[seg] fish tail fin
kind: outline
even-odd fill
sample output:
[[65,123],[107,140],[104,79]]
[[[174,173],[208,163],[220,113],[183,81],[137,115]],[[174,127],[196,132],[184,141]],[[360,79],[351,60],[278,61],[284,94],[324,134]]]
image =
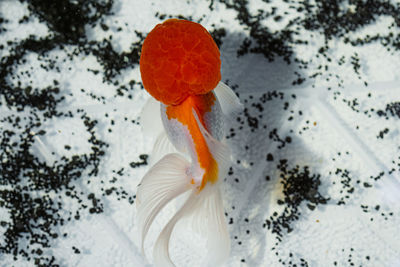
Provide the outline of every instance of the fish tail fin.
[[190,180],[188,175],[188,171],[190,164],[184,157],[176,153],[165,155],[162,159],[161,159],[146,173],[138,187],[136,196],[136,200],[138,224],[142,252],[144,256],[144,242],[151,225],[158,214],[169,202],[191,188]]
[[207,257],[209,266],[218,266],[224,262],[228,258],[230,250],[230,239],[227,227],[221,193],[219,185],[211,185],[209,184],[202,190],[198,196],[199,200],[190,217],[193,228],[203,236],[207,237],[207,247],[208,253]]
[[207,247],[208,253],[207,258],[211,266],[217,266],[225,261],[229,255],[230,247],[230,240],[225,219],[222,199],[219,186],[215,185],[208,185],[201,191],[193,190],[188,199],[181,208],[172,218],[164,228],[157,240],[153,252],[154,262],[156,266],[174,266],[169,255],[169,243],[173,229],[178,221],[183,218],[188,218],[191,226],[199,232],[203,236],[207,238]]

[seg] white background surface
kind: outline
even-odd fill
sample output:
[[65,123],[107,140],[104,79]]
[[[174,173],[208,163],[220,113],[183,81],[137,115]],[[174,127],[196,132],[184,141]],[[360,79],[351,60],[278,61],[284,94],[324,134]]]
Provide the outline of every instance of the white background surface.
[[[329,41],[328,56],[332,59],[330,63],[323,57],[317,57],[319,47],[324,43],[323,35],[302,29],[299,38],[310,43],[292,47],[295,57],[309,62],[308,69],[299,69],[295,63],[288,65],[278,56],[271,62],[261,55],[250,53],[238,58],[236,53],[249,30],[236,19],[237,13],[218,2],[214,3],[214,11],[209,10],[209,2],[181,1],[137,1],[119,0],[114,3],[112,10],[114,14],[102,17],[111,30],[103,32],[99,24],[85,29],[88,40],[101,40],[111,35],[112,48],[118,53],[129,52],[131,43],[139,41],[133,31],[148,33],[160,20],[155,13],[190,16],[209,29],[226,28],[226,36],[221,39],[222,79],[234,87],[251,116],[258,118],[259,128],[253,130],[246,122],[248,116],[242,113],[238,116],[245,122],[242,126],[235,118],[230,120],[228,129],[233,128],[236,135],[228,140],[233,152],[232,174],[224,183],[224,202],[228,216],[234,223],[228,225],[232,241],[231,257],[225,266],[283,266],[300,266],[306,262],[310,266],[350,266],[400,266],[400,204],[399,165],[400,161],[399,114],[385,118],[377,115],[377,110],[385,110],[387,103],[400,101],[400,59],[398,51],[389,51],[378,43],[355,47],[334,39]],[[99,120],[94,130],[99,138],[109,144],[102,158],[98,176],[86,179],[85,175],[73,183],[84,192],[100,192],[105,188],[113,186],[124,189],[130,197],[135,194],[137,185],[148,167],[130,168],[129,163],[139,160],[139,155],[151,153],[152,139],[142,135],[138,119],[142,107],[149,96],[137,83],[128,91],[132,98],[116,96],[115,86],[102,80],[103,67],[93,55],[79,55],[69,58],[66,51],[75,49],[72,45],[60,49],[54,48],[47,57],[53,59],[61,71],[45,71],[39,66],[48,62],[34,53],[27,53],[25,64],[18,64],[14,71],[22,85],[42,88],[57,80],[66,99],[57,106],[59,111],[83,109],[92,119]],[[56,230],[69,235],[51,240],[51,247],[45,250],[46,254],[55,256],[56,262],[62,266],[147,266],[139,251],[135,220],[135,205],[114,194],[100,197],[105,211],[99,215],[82,212],[80,220],[73,220]],[[283,234],[279,243],[271,230],[262,226],[274,212],[281,214],[285,205],[277,205],[277,200],[283,198],[280,169],[276,167],[281,159],[287,159],[288,169],[307,166],[311,174],[320,175],[318,192],[330,201],[309,210],[307,199],[298,206],[299,219],[289,222],[293,232]],[[61,157],[90,152],[88,134],[79,116],[76,112],[74,118],[52,118],[43,122],[46,134],[37,138],[32,149],[35,155],[49,164]],[[16,1],[1,1],[0,6],[1,14],[9,20],[7,32],[0,34],[0,43],[22,40],[30,34],[43,37],[51,34],[46,25],[29,12],[27,4]],[[202,266],[202,238],[191,232],[172,237],[171,254],[178,266]],[[261,21],[272,31],[281,31],[291,16],[298,16],[282,4],[250,1],[248,8],[253,15],[259,9],[270,10],[272,5],[278,7],[278,13],[289,12],[280,23],[272,21]],[[354,38],[387,31],[394,18],[382,16],[374,23],[352,33]],[[139,66],[133,65],[123,69],[115,79],[123,84],[133,80],[140,81]],[[312,75],[320,64],[327,64],[330,68],[319,77],[307,79],[301,86],[292,86],[296,71],[305,77]],[[10,254],[0,254],[1,266],[34,266],[33,262],[21,256],[15,262]],[[157,233],[176,206],[171,205],[157,220],[145,247],[150,247]],[[280,138],[290,137],[292,141],[279,149],[279,143],[270,139],[269,134],[275,127]],[[349,58],[357,52],[362,65],[357,75]],[[274,97],[263,104],[260,100],[263,94],[274,91],[284,97]],[[348,170],[350,187],[343,187],[343,179],[337,169]],[[76,209],[77,202],[63,197],[64,209]],[[0,117],[17,111],[4,105],[3,99]],[[357,99],[356,112],[344,101]],[[21,25],[17,21],[25,15],[30,17],[29,23]],[[9,211],[0,208],[1,219],[6,221]],[[382,138],[376,138],[385,127],[390,131]],[[336,64],[343,55],[347,61],[342,65]],[[376,181],[370,178],[376,176],[384,171],[382,178]],[[90,93],[105,99],[99,101],[90,97]],[[274,161],[265,160],[268,153],[273,155]],[[93,74],[88,69],[100,70],[100,75]],[[3,48],[1,57],[6,57],[9,52]],[[125,168],[121,176],[115,174],[120,168]],[[330,74],[341,76],[326,81]],[[259,111],[254,104],[261,103],[263,110]],[[336,204],[345,196],[345,205]],[[74,253],[73,246],[80,250],[80,254]],[[338,87],[338,80],[343,80],[342,87]],[[63,149],[68,143],[72,150]],[[114,176],[118,178],[116,182],[111,182]],[[346,191],[354,187],[352,194]]]

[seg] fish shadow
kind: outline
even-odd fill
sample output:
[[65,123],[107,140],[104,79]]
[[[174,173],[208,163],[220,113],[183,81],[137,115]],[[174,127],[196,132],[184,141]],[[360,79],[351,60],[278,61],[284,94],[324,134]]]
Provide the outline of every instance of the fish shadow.
[[[301,87],[295,84],[298,77],[305,75],[296,63],[288,64],[282,57],[276,57],[272,62],[261,54],[251,53],[240,56],[236,55],[244,38],[243,34],[235,33],[228,33],[224,39],[221,47],[222,69],[222,80],[231,86],[234,91],[238,94],[245,109],[235,118],[229,119],[227,123],[227,141],[231,148],[234,160],[229,174],[224,183],[224,190],[226,213],[232,242],[231,247],[231,256],[228,266],[244,265],[253,266],[266,266],[265,259],[267,251],[278,245],[277,240],[266,224],[266,220],[271,214],[284,208],[285,204],[278,205],[276,201],[284,199],[281,172],[278,165],[280,159],[286,159],[289,165],[311,166],[316,157],[300,139],[295,137],[287,126],[287,114],[284,110],[285,102],[290,106],[297,100],[284,92]],[[291,137],[291,142],[284,141],[287,136]],[[271,137],[271,133],[276,129],[275,136]],[[273,159],[266,160],[269,153]],[[307,82],[300,86],[307,86]]]

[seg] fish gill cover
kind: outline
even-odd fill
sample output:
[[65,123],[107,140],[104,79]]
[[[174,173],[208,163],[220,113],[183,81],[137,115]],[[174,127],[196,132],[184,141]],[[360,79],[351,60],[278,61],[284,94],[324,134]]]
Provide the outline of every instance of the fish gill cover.
[[[389,181],[400,172],[400,159],[398,151],[399,89],[370,87],[382,77],[387,80],[400,79],[395,74],[379,72],[373,65],[380,62],[375,58],[384,55],[385,67],[390,70],[397,69],[391,58],[398,58],[400,46],[400,4],[389,1],[212,1],[196,4],[189,1],[181,8],[164,6],[157,2],[147,4],[131,1],[21,0],[0,2],[0,135],[0,254],[0,260],[11,265],[60,266],[79,265],[80,258],[90,258],[91,249],[98,252],[98,244],[92,248],[67,226],[86,220],[110,217],[123,234],[133,239],[132,224],[134,218],[135,186],[145,170],[150,147],[140,135],[139,112],[144,100],[143,87],[137,74],[141,45],[147,33],[155,24],[172,17],[189,19],[203,24],[210,32],[221,49],[223,78],[239,95],[246,108],[229,125],[226,138],[233,148],[235,160],[225,181],[226,213],[233,242],[230,266],[270,264],[290,266],[390,264],[398,250],[385,251],[394,243],[381,244],[373,250],[343,237],[355,233],[364,236],[362,228],[378,230],[383,225],[391,231],[399,217],[398,206],[388,206],[378,198],[367,198],[378,193],[383,181]],[[330,234],[314,225],[322,224],[325,218],[324,227],[346,233],[338,236],[325,258],[318,258],[312,252],[327,245],[317,237],[312,239],[314,229],[322,238]],[[111,251],[108,264],[132,265],[132,258]],[[338,217],[357,212],[359,218],[340,224]],[[360,81],[362,85],[355,91],[346,90],[346,85]],[[325,208],[341,216],[324,217]],[[376,244],[373,237],[363,237],[363,242]],[[57,252],[62,243],[70,251]],[[292,238],[294,233],[306,237],[301,240]],[[376,50],[377,56],[371,55],[368,49]],[[295,243],[305,244],[301,250]],[[144,21],[140,11],[147,15]],[[126,249],[122,253],[135,253]]]

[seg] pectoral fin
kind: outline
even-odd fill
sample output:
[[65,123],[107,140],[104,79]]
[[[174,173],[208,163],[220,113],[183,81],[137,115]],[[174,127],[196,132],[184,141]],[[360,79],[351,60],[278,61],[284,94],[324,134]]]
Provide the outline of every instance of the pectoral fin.
[[140,123],[142,127],[143,134],[150,137],[156,138],[159,134],[163,132],[164,130],[161,118],[160,109],[160,102],[151,97],[150,97],[146,103],[143,107],[140,116]]
[[239,112],[243,109],[243,105],[241,104],[239,99],[229,86],[228,86],[222,82],[220,82],[214,90],[214,92],[221,106],[222,111],[225,115],[234,114]]

